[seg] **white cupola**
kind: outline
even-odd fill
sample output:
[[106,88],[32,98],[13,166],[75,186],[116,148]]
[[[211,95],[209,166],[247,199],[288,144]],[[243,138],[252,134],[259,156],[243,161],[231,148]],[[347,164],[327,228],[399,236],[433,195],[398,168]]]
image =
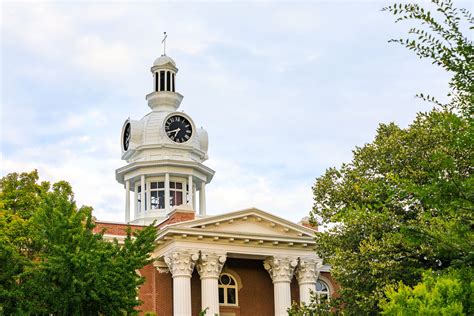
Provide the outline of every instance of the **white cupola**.
[[[122,158],[128,164],[116,170],[116,178],[118,182],[124,185],[126,193],[125,201],[126,221],[138,224],[147,224],[154,220],[163,220],[174,208],[186,209],[193,212],[199,199],[199,215],[204,216],[206,212],[205,185],[211,181],[214,171],[203,164],[208,158],[208,134],[203,128],[197,128],[191,117],[187,113],[177,111],[184,97],[176,91],[176,76],[178,69],[173,59],[166,55],[162,55],[154,61],[151,71],[153,76],[153,91],[145,97],[152,111],[139,120],[127,119],[122,127],[121,140]],[[131,206],[134,210],[134,218],[131,222]],[[133,207],[129,197],[133,194]]]

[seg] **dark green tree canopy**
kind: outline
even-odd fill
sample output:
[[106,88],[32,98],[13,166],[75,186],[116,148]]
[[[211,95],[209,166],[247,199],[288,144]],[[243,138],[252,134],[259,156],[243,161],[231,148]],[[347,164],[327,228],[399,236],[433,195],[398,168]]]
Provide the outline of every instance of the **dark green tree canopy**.
[[156,237],[156,229],[152,224],[142,230],[132,232],[129,227],[124,243],[104,241],[102,233],[95,233],[91,207],[76,207],[71,186],[63,181],[51,185],[46,182],[38,183],[38,173],[34,171],[30,173],[12,173],[1,179],[0,208],[0,246],[1,278],[0,289],[1,299],[1,312],[7,314],[100,315],[135,314],[134,308],[140,304],[137,298],[137,287],[145,281],[135,272],[150,262],[149,254],[154,248],[154,241]]
[[[436,15],[418,4],[397,4],[383,8],[396,16],[396,22],[411,20],[422,25],[409,30],[409,39],[392,40],[404,45],[422,58],[429,58],[452,74],[450,102],[443,105],[431,97],[419,96],[436,104],[432,111],[418,114],[415,120],[406,128],[401,128],[393,123],[380,124],[373,142],[354,149],[352,161],[337,168],[329,168],[316,182],[313,188],[314,194],[313,220],[321,224],[331,224],[332,228],[315,236],[317,253],[332,267],[332,275],[341,286],[340,296],[332,301],[333,311],[341,311],[349,315],[362,315],[379,314],[381,306],[397,310],[386,297],[400,301],[406,290],[424,281],[444,284],[446,278],[454,281],[460,275],[471,275],[474,258],[474,179],[473,175],[474,149],[473,100],[473,44],[461,31],[461,22],[472,28],[473,20],[468,10],[454,8],[451,1],[433,1]],[[440,299],[458,299],[450,306],[464,314],[472,314],[472,308],[466,296],[448,296]],[[429,287],[420,304],[429,306],[433,287]],[[421,278],[428,271],[434,273],[434,277]],[[469,284],[460,284],[458,288],[469,288]],[[403,291],[395,294],[399,286]],[[418,288],[428,288],[426,283]]]

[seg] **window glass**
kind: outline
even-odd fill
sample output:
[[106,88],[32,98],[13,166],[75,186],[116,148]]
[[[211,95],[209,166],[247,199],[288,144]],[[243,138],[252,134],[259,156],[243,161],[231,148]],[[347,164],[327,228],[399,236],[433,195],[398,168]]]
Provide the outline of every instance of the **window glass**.
[[224,273],[220,275],[218,284],[219,288],[219,303],[225,305],[238,305],[238,290],[237,283],[234,277],[227,273]]
[[150,182],[151,209],[164,209],[165,207],[164,194],[164,182]]
[[319,301],[322,300],[329,300],[330,296],[329,287],[326,282],[323,281],[318,279],[316,285],[316,295]]
[[219,303],[223,304],[224,302],[224,290],[223,288],[219,288]]
[[234,288],[228,288],[227,291],[227,303],[230,304],[236,304],[236,292],[235,294],[236,289]]

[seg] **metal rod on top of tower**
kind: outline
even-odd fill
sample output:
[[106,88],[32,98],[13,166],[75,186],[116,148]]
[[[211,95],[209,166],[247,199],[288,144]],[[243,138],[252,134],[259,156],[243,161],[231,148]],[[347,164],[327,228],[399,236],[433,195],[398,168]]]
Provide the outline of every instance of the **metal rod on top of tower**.
[[166,55],[166,44],[167,34],[168,33],[164,32],[164,37],[161,43],[163,44],[163,55]]

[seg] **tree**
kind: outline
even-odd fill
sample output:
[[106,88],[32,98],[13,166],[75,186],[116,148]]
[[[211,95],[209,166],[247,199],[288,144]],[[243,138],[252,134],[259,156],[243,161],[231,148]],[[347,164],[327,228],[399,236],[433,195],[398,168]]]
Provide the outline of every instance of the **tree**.
[[452,97],[448,104],[442,104],[433,97],[418,94],[421,98],[449,109],[459,110],[465,115],[472,115],[474,111],[474,98],[473,94],[474,88],[474,53],[473,42],[463,35],[461,21],[465,20],[471,29],[473,29],[474,19],[468,10],[455,8],[451,0],[432,0],[437,12],[441,15],[441,22],[429,11],[417,4],[396,4],[381,9],[393,14],[396,18],[395,23],[412,20],[420,22],[422,27],[414,27],[409,30],[409,38],[403,39],[393,39],[389,42],[400,43],[417,54],[421,58],[431,58],[434,65],[435,64],[454,74],[449,84],[451,90],[448,96]]
[[94,223],[90,207],[77,208],[71,186],[63,181],[51,185],[47,182],[38,183],[39,175],[36,171],[29,173],[12,173],[1,179],[0,208],[0,261],[2,270],[0,288],[2,313],[8,314],[98,315],[133,314],[140,303],[137,299],[137,287],[145,281],[135,272],[151,261],[149,254],[154,248],[156,229],[153,225],[132,232],[129,227],[123,244],[104,240],[103,233],[93,233]]
[[430,271],[426,272],[423,277],[423,282],[412,288],[401,283],[399,284],[398,289],[390,288],[387,292],[387,300],[381,303],[382,315],[444,315],[448,316],[461,315],[472,315],[472,307],[466,308],[464,307],[472,305],[474,292],[473,271],[466,269],[452,271],[449,273],[438,275]]
[[[413,28],[409,33],[417,36],[416,40],[395,40],[416,52],[418,56],[432,58],[434,63],[455,74],[450,82],[451,102],[444,106],[431,97],[420,96],[436,103],[437,107],[427,113],[418,113],[417,118],[408,128],[403,129],[392,123],[379,125],[374,141],[354,150],[352,162],[343,164],[340,168],[328,168],[324,175],[318,178],[313,188],[314,194],[313,220],[321,224],[335,223],[333,228],[316,236],[316,248],[318,253],[332,268],[332,275],[341,286],[340,296],[332,301],[334,308],[350,315],[367,315],[380,313],[379,302],[384,301],[387,288],[397,289],[401,281],[405,286],[414,286],[420,282],[425,271],[472,268],[474,252],[473,218],[474,202],[474,183],[472,163],[474,159],[474,126],[472,118],[473,90],[473,44],[460,34],[460,11],[471,25],[473,21],[468,11],[454,9],[450,1],[432,1],[444,19],[443,23],[438,23],[429,11],[415,4],[394,5],[383,10],[402,15],[397,21],[412,19],[428,26],[431,32]],[[470,306],[463,306],[465,312]],[[435,33],[442,38],[436,39]]]

